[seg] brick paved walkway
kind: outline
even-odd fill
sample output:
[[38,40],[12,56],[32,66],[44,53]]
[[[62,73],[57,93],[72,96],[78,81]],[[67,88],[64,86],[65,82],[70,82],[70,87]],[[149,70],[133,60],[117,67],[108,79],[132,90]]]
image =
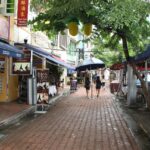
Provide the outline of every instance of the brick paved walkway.
[[51,107],[49,111],[45,114],[37,118],[33,121],[28,122],[19,128],[15,130],[0,142],[0,150],[139,150],[136,143],[129,130],[121,115],[118,111],[113,102],[112,97],[108,90],[103,90],[99,99],[87,99],[85,96],[85,91],[83,88],[79,88],[77,92],[74,93],[67,97],[63,97],[55,106]]
[[0,106],[0,122],[4,120],[10,118],[8,117],[12,117],[12,116],[17,114],[18,113],[31,107],[32,106],[30,106],[25,103],[20,104],[15,101],[16,102],[10,102],[2,103],[1,101]]

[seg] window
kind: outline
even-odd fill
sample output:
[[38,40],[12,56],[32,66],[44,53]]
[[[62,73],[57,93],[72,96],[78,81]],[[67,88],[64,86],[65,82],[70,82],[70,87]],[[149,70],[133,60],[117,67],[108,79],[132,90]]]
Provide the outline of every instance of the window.
[[0,0],[0,8],[3,7],[3,0]]
[[7,0],[6,9],[6,13],[14,13],[15,0]]
[[61,33],[59,37],[60,39],[60,46],[65,49],[67,49],[67,35],[61,35]]
[[69,44],[67,53],[73,56],[75,56],[76,46],[76,44],[74,42],[70,41],[70,44]]

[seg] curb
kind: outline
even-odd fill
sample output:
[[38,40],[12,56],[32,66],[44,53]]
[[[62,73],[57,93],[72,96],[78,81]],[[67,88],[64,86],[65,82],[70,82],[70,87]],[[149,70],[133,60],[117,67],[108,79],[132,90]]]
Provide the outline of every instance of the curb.
[[35,111],[35,106],[31,106],[31,107],[20,112],[6,119],[4,119],[4,120],[0,122],[0,129],[2,129],[10,125],[14,124],[24,117],[25,117],[30,114],[33,114]]
[[[4,121],[0,121],[0,130],[1,130],[7,127],[16,123],[20,120],[28,115],[34,114],[36,111],[36,105],[32,106],[22,111],[21,111],[18,113],[8,118],[3,120]],[[57,96],[51,99],[49,103],[50,107],[52,105],[62,97],[64,96],[68,96],[70,94],[70,90],[68,89],[66,89]]]

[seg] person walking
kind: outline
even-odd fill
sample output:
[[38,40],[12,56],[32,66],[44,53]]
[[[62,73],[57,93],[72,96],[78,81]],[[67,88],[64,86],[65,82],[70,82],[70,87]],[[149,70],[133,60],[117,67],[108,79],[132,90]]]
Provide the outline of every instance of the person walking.
[[102,84],[99,76],[97,76],[96,81],[96,89],[97,99],[99,97],[100,91]]
[[89,95],[90,85],[90,81],[89,76],[86,76],[85,81],[85,85],[84,86],[86,90],[86,94],[89,99]]

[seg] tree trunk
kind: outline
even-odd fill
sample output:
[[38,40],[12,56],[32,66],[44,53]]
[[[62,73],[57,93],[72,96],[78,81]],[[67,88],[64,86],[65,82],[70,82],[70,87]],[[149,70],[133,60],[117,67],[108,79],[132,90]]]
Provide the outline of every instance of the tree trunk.
[[150,95],[148,91],[148,88],[146,87],[146,83],[142,78],[136,67],[136,64],[132,61],[130,61],[130,58],[128,48],[127,41],[125,35],[121,35],[123,47],[123,49],[127,62],[133,69],[134,74],[137,76],[137,79],[138,77],[141,83],[142,90],[147,103],[148,109],[150,109]]
[[129,65],[127,66],[128,70],[128,73],[127,71],[128,77],[128,90],[127,99],[127,103],[130,107],[132,104],[132,106],[136,104],[136,98],[137,88],[135,82],[136,84],[135,80],[135,76],[133,72],[133,68]]

